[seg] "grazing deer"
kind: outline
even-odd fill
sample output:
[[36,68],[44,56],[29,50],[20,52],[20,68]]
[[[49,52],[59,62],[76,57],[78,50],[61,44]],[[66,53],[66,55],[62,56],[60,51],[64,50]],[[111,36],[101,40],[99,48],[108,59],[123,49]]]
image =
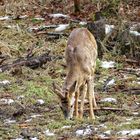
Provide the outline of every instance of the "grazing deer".
[[[84,101],[87,94],[88,96],[90,111],[90,117],[91,119],[95,119],[94,113],[93,111],[93,107],[97,107],[94,94],[94,73],[96,65],[97,49],[97,45],[94,36],[85,28],[75,28],[71,33],[68,39],[67,48],[66,46],[65,56],[68,72],[62,90],[56,85],[54,83],[54,89],[56,94],[60,97],[61,101],[61,108],[66,119],[71,119],[73,116],[75,110],[75,114],[76,118],[82,118],[83,116]],[[81,96],[81,100],[80,107],[78,107],[78,101],[80,94]]]

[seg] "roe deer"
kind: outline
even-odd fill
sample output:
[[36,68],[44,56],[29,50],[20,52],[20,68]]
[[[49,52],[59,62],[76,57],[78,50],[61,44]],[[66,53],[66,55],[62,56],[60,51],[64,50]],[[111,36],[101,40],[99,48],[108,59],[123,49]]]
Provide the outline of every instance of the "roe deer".
[[[58,86],[54,84],[54,89],[57,95],[60,97],[61,101],[61,108],[66,119],[71,119],[73,116],[74,110],[76,118],[81,118],[83,117],[83,113],[84,101],[87,94],[88,94],[89,105],[90,109],[90,117],[91,119],[95,119],[94,113],[93,111],[93,107],[97,107],[94,95],[94,73],[96,65],[97,49],[97,45],[94,36],[85,28],[75,28],[71,33],[68,39],[67,45],[65,53],[65,57],[68,71],[63,87],[62,91],[59,91],[61,90]],[[78,101],[80,94],[82,97],[79,110],[78,109]],[[59,89],[58,91],[57,89],[58,87]]]

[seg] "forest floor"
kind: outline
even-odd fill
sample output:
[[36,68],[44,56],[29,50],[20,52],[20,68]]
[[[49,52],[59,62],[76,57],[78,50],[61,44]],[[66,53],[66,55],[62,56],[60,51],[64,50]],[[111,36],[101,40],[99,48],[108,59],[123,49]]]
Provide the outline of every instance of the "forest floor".
[[[81,13],[82,14],[73,14],[73,9],[72,2],[68,1],[69,4],[57,0],[51,4],[49,1],[45,7],[36,2],[20,1],[18,2],[12,1],[10,5],[1,3],[0,18],[0,66],[11,63],[16,60],[18,61],[23,59],[26,60],[35,56],[38,56],[44,53],[48,53],[49,61],[40,67],[34,69],[24,66],[20,67],[20,66],[13,67],[9,70],[0,73],[0,140],[22,140],[26,139],[33,140],[51,140],[56,139],[60,140],[93,139],[131,139],[140,140],[140,71],[139,64],[134,61],[129,61],[123,56],[114,56],[110,53],[104,54],[102,59],[97,59],[97,66],[95,74],[95,93],[97,104],[101,109],[95,111],[96,120],[89,120],[88,117],[87,105],[86,104],[83,120],[65,120],[59,106],[59,99],[52,90],[52,83],[55,82],[62,87],[66,73],[64,54],[67,38],[71,30],[75,27],[81,27],[81,25],[74,23],[61,34],[55,30],[56,26],[59,24],[69,24],[72,20],[85,21],[89,21],[94,17],[92,17],[97,9],[95,3],[86,3]],[[53,13],[62,13],[70,16],[70,18],[65,17],[57,18],[49,16]],[[131,16],[131,19],[126,19],[132,21],[137,21],[136,16]],[[49,29],[46,26],[44,30],[44,25],[52,25]],[[50,33],[54,33],[50,37]],[[2,17],[6,17],[3,20]]]

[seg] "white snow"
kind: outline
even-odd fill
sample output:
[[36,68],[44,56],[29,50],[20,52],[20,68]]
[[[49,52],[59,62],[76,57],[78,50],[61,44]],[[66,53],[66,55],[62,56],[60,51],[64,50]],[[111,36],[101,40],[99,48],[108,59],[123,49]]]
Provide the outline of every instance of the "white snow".
[[88,22],[82,21],[78,23],[81,25],[86,25],[87,23]]
[[62,129],[66,129],[71,128],[71,126],[63,126]]
[[59,32],[64,30],[70,25],[68,24],[62,24],[58,25],[58,27],[54,30],[57,32]]
[[111,130],[108,130],[103,133],[109,135],[111,134]]
[[14,25],[8,25],[4,27],[6,27],[6,28],[10,29],[14,29],[18,26]]
[[114,79],[110,80],[107,84],[107,86],[113,85],[115,82],[115,80]]
[[31,118],[35,118],[43,116],[39,114],[35,114],[31,116]]
[[134,115],[138,115],[140,113],[136,112],[131,113]]
[[49,14],[50,17],[57,18],[63,17],[64,18],[68,18],[70,16],[59,13],[55,13],[57,14]]
[[40,99],[38,99],[37,102],[38,104],[42,105],[46,102],[44,100]]
[[110,68],[114,67],[115,63],[116,62],[111,61],[107,62],[108,61],[102,61],[101,64],[102,69],[103,68],[107,68],[105,69]]
[[127,130],[119,131],[117,134],[125,136],[127,135],[132,136],[136,135],[140,135],[140,129],[135,129],[131,130]]
[[[6,16],[0,16],[0,21],[5,20],[9,20],[13,18],[14,17]],[[21,19],[23,19],[28,17],[28,15],[22,15],[18,17]]]
[[31,122],[32,120],[33,119],[29,119],[25,120],[25,122]]
[[75,132],[76,134],[76,136],[83,136],[88,135],[92,133],[92,131],[90,127],[92,126],[90,125],[88,126],[84,129],[80,129]]
[[5,122],[3,123],[7,124],[16,123],[16,120],[11,120],[10,118],[3,121]]
[[136,84],[140,84],[140,82],[138,81],[132,81],[132,83]]
[[38,20],[42,20],[43,22],[45,19],[40,17],[36,17],[32,19]]
[[114,98],[105,98],[100,100],[102,101],[100,102],[109,102],[116,103],[118,101]]
[[8,16],[0,16],[0,20],[9,20],[11,18]]
[[14,100],[12,99],[8,99],[2,98],[1,100],[0,98],[0,102],[2,102],[2,103],[10,105],[10,104],[14,103]]
[[140,36],[140,33],[138,31],[134,31],[130,30],[130,32],[129,30],[130,34],[132,34],[136,36]]
[[79,130],[76,131],[76,136],[83,136],[88,135],[92,133],[92,130],[90,128],[86,128],[86,129],[81,130],[83,129]]
[[45,135],[48,136],[54,136],[55,134],[49,131],[49,130],[48,128],[45,132]]
[[28,15],[22,15],[18,18],[23,19],[28,17]]
[[32,137],[34,138],[30,138],[30,140],[40,140],[36,137]]
[[111,33],[115,26],[113,25],[111,25],[105,24],[105,34],[107,34]]
[[10,83],[10,81],[6,80],[2,80],[4,81],[0,81],[0,84],[5,85],[11,84]]

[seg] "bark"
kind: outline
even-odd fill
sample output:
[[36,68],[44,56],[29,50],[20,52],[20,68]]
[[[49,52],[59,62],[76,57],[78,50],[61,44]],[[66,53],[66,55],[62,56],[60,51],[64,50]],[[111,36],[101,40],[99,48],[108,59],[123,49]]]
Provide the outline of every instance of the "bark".
[[74,9],[75,13],[78,12],[80,12],[80,0],[74,0]]

